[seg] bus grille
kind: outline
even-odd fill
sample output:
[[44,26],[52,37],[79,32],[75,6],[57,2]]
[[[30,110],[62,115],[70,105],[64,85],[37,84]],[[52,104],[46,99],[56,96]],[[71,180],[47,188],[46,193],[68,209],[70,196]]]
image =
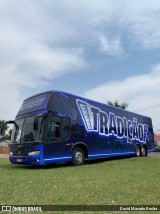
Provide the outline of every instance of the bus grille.
[[25,147],[19,147],[21,148],[17,147],[15,147],[12,149],[13,155],[20,156],[28,154],[27,153]]

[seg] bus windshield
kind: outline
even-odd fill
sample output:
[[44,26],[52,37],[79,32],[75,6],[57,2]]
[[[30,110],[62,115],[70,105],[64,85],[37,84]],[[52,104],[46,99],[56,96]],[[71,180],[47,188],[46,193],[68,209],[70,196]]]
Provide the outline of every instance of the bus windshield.
[[34,120],[35,117],[29,117],[21,119],[15,121],[17,125],[18,126],[14,126],[12,133],[11,142],[14,143],[21,143],[37,142],[42,142],[43,138],[43,132],[44,122],[44,118],[42,117],[39,118],[38,123],[38,130],[34,130],[33,128]]

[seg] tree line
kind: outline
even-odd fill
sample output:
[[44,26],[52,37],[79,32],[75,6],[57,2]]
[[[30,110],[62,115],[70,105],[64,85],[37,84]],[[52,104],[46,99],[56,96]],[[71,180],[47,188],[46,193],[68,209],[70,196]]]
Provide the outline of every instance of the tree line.
[[125,109],[127,108],[129,104],[124,102],[120,104],[119,104],[117,100],[113,101],[115,102],[107,101],[107,104],[118,108]]

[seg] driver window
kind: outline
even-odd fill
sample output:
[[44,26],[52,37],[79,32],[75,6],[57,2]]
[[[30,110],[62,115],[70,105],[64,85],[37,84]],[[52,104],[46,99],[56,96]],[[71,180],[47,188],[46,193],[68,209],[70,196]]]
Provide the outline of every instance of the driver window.
[[54,138],[52,139],[56,138],[60,138],[60,122],[53,121],[49,121],[48,128],[47,137],[50,138]]
[[64,140],[68,138],[69,137],[70,129],[70,120],[68,118],[52,117],[50,118],[49,118],[47,130],[47,141],[56,141],[62,139],[60,140]]

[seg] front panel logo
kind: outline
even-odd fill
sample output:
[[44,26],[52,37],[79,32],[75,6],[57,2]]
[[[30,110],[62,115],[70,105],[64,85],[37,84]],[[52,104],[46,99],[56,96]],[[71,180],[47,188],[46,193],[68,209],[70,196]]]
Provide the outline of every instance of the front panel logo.
[[128,120],[126,117],[122,117],[117,115],[116,116],[114,112],[110,112],[102,111],[101,109],[91,105],[84,101],[79,99],[76,100],[78,108],[84,123],[85,127],[88,132],[96,132],[100,134],[98,135],[108,136],[113,135],[118,137],[119,138],[128,138],[128,142],[130,142],[133,140],[137,140],[142,142],[146,142],[147,135],[148,131],[148,125],[140,123],[137,122],[137,118],[135,117],[134,116],[132,120]]
[[34,108],[38,106],[43,106],[41,105],[45,104],[45,102],[46,98],[44,97],[42,98],[37,98],[34,100],[28,102],[24,102],[21,107],[19,111],[24,111],[25,110]]

